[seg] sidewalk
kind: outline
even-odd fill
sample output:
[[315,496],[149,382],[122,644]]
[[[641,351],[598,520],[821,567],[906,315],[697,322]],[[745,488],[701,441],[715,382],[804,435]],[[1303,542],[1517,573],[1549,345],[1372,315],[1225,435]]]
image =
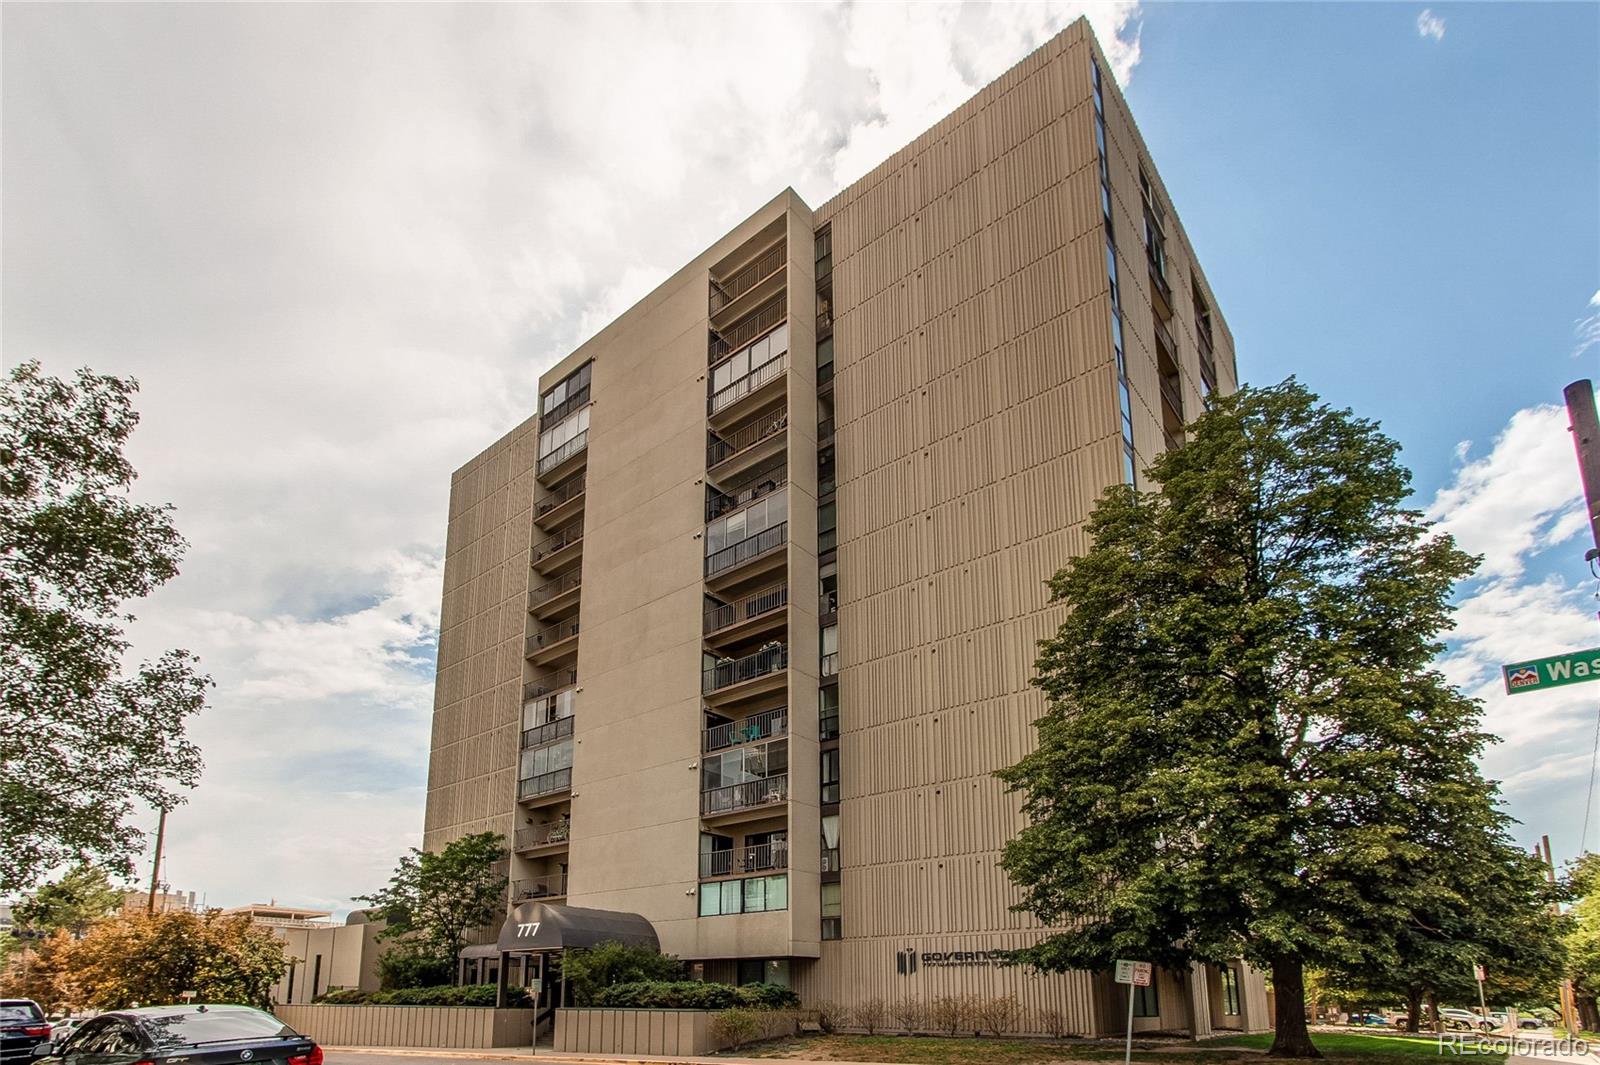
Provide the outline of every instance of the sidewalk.
[[[548,1048],[540,1048],[538,1052],[526,1047],[459,1049],[435,1048],[356,1047],[327,1045],[323,1047],[324,1053],[354,1054],[459,1060],[511,1061],[563,1063],[567,1065],[656,1065],[660,1063],[674,1063],[678,1065],[772,1065],[773,1059],[758,1059],[727,1057],[690,1057],[635,1055],[592,1055],[560,1053]],[[874,1064],[831,1060],[825,1065],[870,1065]],[[807,1065],[803,1060],[786,1059],[789,1065]]]

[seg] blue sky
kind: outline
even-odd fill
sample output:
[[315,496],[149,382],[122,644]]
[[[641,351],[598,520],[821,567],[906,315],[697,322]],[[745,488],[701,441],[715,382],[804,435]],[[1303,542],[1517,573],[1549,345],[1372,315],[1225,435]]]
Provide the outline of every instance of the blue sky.
[[448,474],[534,408],[537,375],[787,184],[817,204],[902,145],[1087,9],[1235,335],[1243,377],[1265,383],[1295,373],[1330,400],[1382,421],[1416,472],[1417,503],[1487,559],[1483,576],[1462,589],[1461,631],[1442,667],[1485,703],[1487,723],[1507,740],[1485,756],[1528,840],[1548,830],[1561,858],[1577,851],[1599,685],[1507,701],[1498,691],[1497,663],[1600,642],[1560,394],[1569,379],[1600,374],[1600,345],[1578,354],[1580,321],[1600,337],[1600,80],[1600,8],[1592,4],[1017,4],[989,7],[929,3],[783,6],[10,5],[3,43],[3,357],[138,375],[145,418],[131,448],[147,498],[173,501],[192,548],[182,576],[139,607],[138,646],[194,648],[219,681],[210,709],[194,726],[210,767],[192,802],[172,817],[167,880],[225,905],[276,898],[338,910],[382,881],[397,854],[420,839]]

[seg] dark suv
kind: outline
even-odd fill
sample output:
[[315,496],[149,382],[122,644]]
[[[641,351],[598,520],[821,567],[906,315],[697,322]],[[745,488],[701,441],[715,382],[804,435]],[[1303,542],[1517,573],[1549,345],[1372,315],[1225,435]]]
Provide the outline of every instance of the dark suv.
[[0,999],[0,1063],[7,1065],[30,1061],[35,1047],[50,1040],[51,1026],[37,1003],[28,999]]

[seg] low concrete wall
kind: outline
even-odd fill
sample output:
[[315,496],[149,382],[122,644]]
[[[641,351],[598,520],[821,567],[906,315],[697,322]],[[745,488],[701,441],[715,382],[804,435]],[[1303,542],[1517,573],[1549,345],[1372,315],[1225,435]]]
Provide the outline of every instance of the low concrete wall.
[[554,1039],[555,1051],[571,1053],[601,1053],[694,1056],[708,1054],[722,1048],[709,1034],[713,1013],[698,1010],[574,1008],[557,1010]]
[[533,1010],[462,1007],[339,1005],[279,1005],[274,1008],[275,1015],[290,1027],[325,1046],[479,1048],[529,1046],[532,1042]]

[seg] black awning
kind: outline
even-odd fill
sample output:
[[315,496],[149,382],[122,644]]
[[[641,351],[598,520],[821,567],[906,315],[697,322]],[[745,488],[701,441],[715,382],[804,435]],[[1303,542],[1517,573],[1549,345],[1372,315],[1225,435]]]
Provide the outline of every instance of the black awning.
[[659,950],[658,938],[650,922],[638,914],[528,901],[514,907],[501,929],[496,948],[501,953],[579,949],[613,941],[632,946],[645,946]]
[[464,948],[458,953],[461,959],[499,958],[501,951],[497,944],[491,944],[473,945]]

